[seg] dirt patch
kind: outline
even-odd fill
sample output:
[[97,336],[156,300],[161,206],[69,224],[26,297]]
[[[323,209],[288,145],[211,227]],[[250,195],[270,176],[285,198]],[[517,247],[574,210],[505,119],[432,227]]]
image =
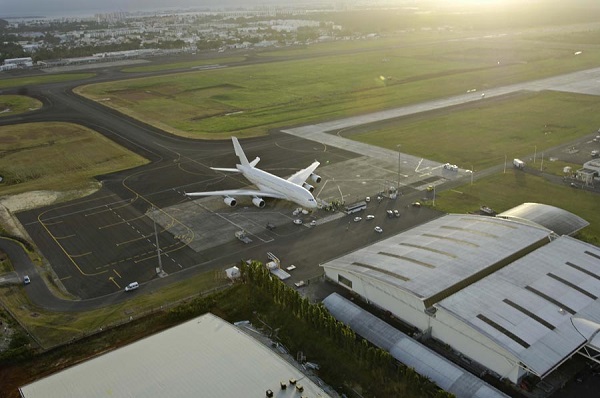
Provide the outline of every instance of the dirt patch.
[[23,238],[29,240],[28,236],[20,223],[14,215],[14,213],[50,205],[67,200],[89,195],[96,191],[98,187],[94,187],[83,190],[71,191],[62,192],[58,191],[33,191],[4,197],[0,197],[0,222],[9,233]]

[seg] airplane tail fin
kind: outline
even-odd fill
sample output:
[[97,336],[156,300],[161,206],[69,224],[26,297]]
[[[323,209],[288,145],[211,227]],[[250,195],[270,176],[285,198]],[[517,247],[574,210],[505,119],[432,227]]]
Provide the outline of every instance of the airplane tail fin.
[[248,160],[237,138],[236,137],[232,137],[232,141],[234,146],[235,152],[243,166],[248,166],[249,164]]

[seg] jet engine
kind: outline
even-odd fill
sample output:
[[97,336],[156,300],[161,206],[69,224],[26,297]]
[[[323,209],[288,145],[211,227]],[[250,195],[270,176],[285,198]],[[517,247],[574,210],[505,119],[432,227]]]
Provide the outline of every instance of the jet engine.
[[311,173],[310,177],[312,181],[314,181],[316,183],[320,183],[321,181],[321,177],[319,175],[312,173]]
[[227,195],[224,199],[224,203],[231,207],[237,206],[236,205],[236,199],[228,196]]
[[314,187],[311,185],[307,183],[303,183],[303,187],[309,191],[309,192],[313,192],[314,191]]
[[261,198],[257,197],[253,197],[252,202],[256,207],[263,208],[265,205],[265,201]]

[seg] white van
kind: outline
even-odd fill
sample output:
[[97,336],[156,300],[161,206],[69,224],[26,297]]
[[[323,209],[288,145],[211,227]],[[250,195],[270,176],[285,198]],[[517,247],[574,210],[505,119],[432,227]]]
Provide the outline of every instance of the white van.
[[125,287],[125,291],[131,291],[136,289],[139,288],[139,283],[137,282],[131,282]]

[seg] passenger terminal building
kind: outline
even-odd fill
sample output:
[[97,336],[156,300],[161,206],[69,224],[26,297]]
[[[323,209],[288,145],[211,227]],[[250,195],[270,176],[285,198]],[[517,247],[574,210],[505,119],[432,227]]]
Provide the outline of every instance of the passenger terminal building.
[[600,349],[600,300],[600,248],[577,240],[569,236],[588,225],[586,221],[564,210],[540,204],[527,203],[494,217],[474,215],[447,215],[321,265],[327,277],[359,295],[366,301],[389,312],[426,335],[444,343],[498,377],[507,379],[517,384],[524,375],[531,374],[544,378],[577,352],[586,355]]

